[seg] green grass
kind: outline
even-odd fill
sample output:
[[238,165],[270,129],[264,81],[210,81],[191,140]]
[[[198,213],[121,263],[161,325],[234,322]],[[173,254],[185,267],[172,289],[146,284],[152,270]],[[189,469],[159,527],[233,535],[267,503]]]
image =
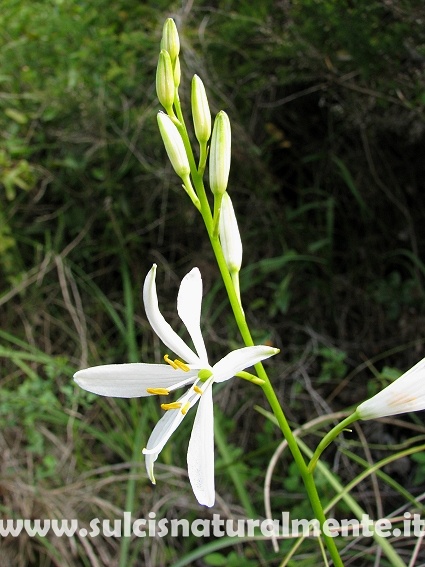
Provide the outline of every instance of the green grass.
[[[181,329],[174,304],[179,281],[192,266],[199,265],[204,281],[203,327],[212,361],[241,344],[202,226],[167,162],[156,126],[155,69],[162,24],[167,15],[177,15],[183,49],[182,104],[188,116],[190,77],[197,72],[205,82],[213,111],[225,109],[232,122],[233,148],[230,188],[244,244],[241,285],[246,313],[257,342],[269,341],[282,349],[280,358],[268,363],[274,384],[293,426],[360,401],[388,380],[387,368],[405,370],[423,356],[424,283],[423,112],[425,85],[421,71],[425,41],[422,3],[408,0],[395,7],[382,1],[340,2],[302,0],[288,5],[268,0],[260,2],[197,2],[182,9],[179,3],[122,1],[71,2],[4,0],[0,17],[0,426],[2,516],[79,517],[85,524],[93,517],[118,518],[125,508],[141,519],[154,509],[161,517],[211,517],[195,503],[186,476],[186,451],[192,417],[188,418],[161,454],[155,488],[148,481],[140,452],[161,412],[155,400],[100,399],[73,386],[72,374],[82,366],[135,361],[159,362],[165,352],[144,317],[141,293],[142,281],[154,261],[161,265],[160,302],[169,323]],[[0,550],[9,564],[81,567],[103,564],[137,567],[154,561],[156,566],[250,564],[283,565],[283,555],[255,538],[237,544],[230,540],[198,542],[193,536],[182,541],[99,538],[92,541],[53,538],[0,540]],[[270,460],[281,440],[268,418],[254,409],[258,401],[250,384],[233,381],[231,387],[217,388],[217,512],[229,516],[264,513],[263,482]],[[415,416],[379,423],[381,435],[392,440],[386,448],[376,442],[373,429],[363,428],[364,439],[347,435],[337,461],[331,451],[325,454],[338,482],[361,481],[350,493],[366,508],[389,514],[410,505],[420,507],[423,425]],[[272,485],[274,514],[287,510],[308,514],[296,473],[287,455],[276,462]],[[322,562],[317,542],[307,541],[294,551],[288,565]],[[364,541],[345,549],[346,558],[367,567],[375,562]],[[408,564],[415,541],[394,545]],[[323,491],[330,501],[339,490],[324,480]],[[312,448],[318,436],[313,429],[307,440]],[[382,468],[398,460],[392,475]],[[281,542],[287,552],[294,542]]]

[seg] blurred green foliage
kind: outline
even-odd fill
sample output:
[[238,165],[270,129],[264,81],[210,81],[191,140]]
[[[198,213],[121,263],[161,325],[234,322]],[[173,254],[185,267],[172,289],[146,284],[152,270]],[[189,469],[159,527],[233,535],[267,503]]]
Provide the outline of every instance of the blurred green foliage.
[[[422,1],[240,0],[202,0],[192,3],[122,0],[111,3],[106,0],[3,0],[0,14],[0,327],[34,348],[38,358],[22,361],[1,336],[0,421],[5,430],[22,429],[22,448],[39,458],[38,480],[53,477],[62,458],[55,453],[49,430],[68,439],[63,429],[76,431],[76,471],[131,458],[132,428],[137,422],[139,407],[97,401],[83,394],[76,402],[82,414],[65,414],[75,400],[70,374],[82,364],[159,359],[159,349],[144,318],[140,295],[142,279],[154,261],[160,263],[161,304],[172,324],[178,280],[194,265],[199,265],[205,282],[205,330],[212,356],[241,344],[228,312],[202,226],[168,165],[156,126],[155,71],[163,20],[174,15],[182,38],[183,83],[180,92],[188,120],[190,78],[196,72],[204,81],[214,113],[223,107],[232,119],[233,155],[230,187],[244,243],[244,267],[240,278],[247,316],[259,343],[268,340],[282,348],[284,363],[295,363],[308,352],[313,385],[324,397],[339,386],[347,374],[369,357],[382,357],[389,366],[407,368],[423,350],[425,251],[424,149],[425,135],[425,9]],[[253,413],[251,390],[237,387],[218,413],[235,470],[248,485],[255,508],[262,507],[261,477],[278,442],[275,430]],[[301,378],[277,366],[275,383],[292,421],[299,423],[317,412]],[[336,409],[353,403],[377,388],[367,369],[352,378],[332,401]],[[233,489],[226,461],[218,459],[218,487],[230,495]],[[299,490],[297,473],[291,465],[278,473],[288,492]],[[176,438],[177,449],[164,453],[165,461],[185,468],[184,443]],[[237,553],[209,555],[210,564],[237,563]],[[152,405],[144,415],[147,436],[158,412]],[[277,497],[278,506],[291,505],[286,493]],[[247,408],[235,427],[234,415],[245,403]],[[249,431],[258,428],[241,443],[240,429]],[[110,496],[122,504],[120,488]],[[238,562],[251,565],[251,556]]]

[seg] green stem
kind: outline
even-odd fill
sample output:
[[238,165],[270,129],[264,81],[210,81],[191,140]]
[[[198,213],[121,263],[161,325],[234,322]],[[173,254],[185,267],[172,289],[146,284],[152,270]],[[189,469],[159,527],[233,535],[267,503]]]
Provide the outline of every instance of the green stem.
[[215,239],[218,237],[219,233],[219,224],[223,194],[215,194],[214,197],[214,201],[213,224],[213,238]]
[[[242,306],[227,266],[218,237],[214,232],[214,223],[203,182],[202,177],[197,170],[190,142],[184,122],[179,100],[175,100],[176,113],[181,125],[179,129],[185,146],[190,166],[193,183],[201,205],[200,209],[207,231],[229,299],[237,325],[246,346],[254,346],[254,342],[247,324]],[[285,416],[269,378],[262,364],[258,363],[254,366],[258,376],[263,382],[262,388],[284,436],[302,477],[315,517],[322,527],[326,519],[312,474],[308,470],[307,465]],[[331,557],[336,567],[344,567],[334,540],[324,534],[325,542]]]
[[198,172],[201,177],[203,176],[205,170],[207,157],[208,153],[207,147],[207,143],[200,143],[200,154],[199,161]]
[[[363,519],[365,512],[359,505],[357,502],[349,493],[348,487],[344,488],[330,471],[325,464],[319,461],[317,466],[321,473],[328,481],[338,494],[335,498],[326,508],[327,511],[336,503],[335,500],[341,498],[344,500],[359,521]],[[393,566],[394,567],[407,567],[404,562],[394,549],[388,539],[379,535],[373,530],[373,538],[383,551]],[[312,452],[302,440],[298,439],[299,445],[307,456],[312,457]],[[368,470],[366,474],[371,473]]]
[[345,429],[351,424],[359,419],[359,417],[356,412],[355,412],[346,418],[325,435],[318,445],[314,453],[308,466],[308,469],[311,474],[314,470],[315,466],[323,451],[327,448],[329,444],[333,442],[336,437]]
[[[308,470],[306,463],[295,438],[285,416],[275,392],[263,365],[260,363],[255,366],[258,377],[264,381],[262,388],[284,436],[302,477],[315,517],[319,522],[321,527],[326,520],[314,480],[313,476]],[[253,346],[254,343],[251,335],[241,306],[236,292],[233,285],[232,279],[227,267],[219,241],[209,232],[210,239],[229,298],[238,327],[246,346]],[[324,534],[326,545],[333,561],[336,567],[344,567],[334,540],[329,536]]]
[[239,275],[239,271],[232,271],[231,273],[231,277],[233,282],[233,286],[235,290],[237,296],[241,307],[242,309],[241,301],[240,288]]
[[264,381],[256,376],[252,374],[245,371],[241,371],[236,374],[236,376],[255,384],[258,385],[262,386],[264,383]]

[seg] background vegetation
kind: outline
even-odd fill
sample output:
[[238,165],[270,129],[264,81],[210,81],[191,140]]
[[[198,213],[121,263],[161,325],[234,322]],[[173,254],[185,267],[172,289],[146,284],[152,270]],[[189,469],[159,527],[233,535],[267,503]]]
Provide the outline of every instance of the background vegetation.
[[[194,264],[200,267],[205,283],[204,327],[212,359],[240,344],[199,219],[168,165],[156,126],[155,69],[163,20],[175,16],[182,39],[183,85],[180,93],[188,110],[188,86],[194,72],[204,79],[214,113],[223,107],[231,118],[234,136],[230,189],[244,241],[243,289],[246,311],[258,341],[269,340],[283,351],[268,367],[293,425],[359,402],[424,356],[425,201],[424,197],[425,9],[421,0],[265,0],[167,1],[107,0],[3,0],[0,16],[0,444],[0,509],[3,517],[50,518],[117,518],[132,506],[134,517],[209,517],[214,512],[230,518],[264,516],[263,487],[265,470],[281,439],[250,385],[233,382],[224,395],[217,394],[217,502],[215,510],[200,510],[187,484],[185,458],[190,419],[161,455],[155,490],[146,478],[140,450],[160,412],[155,401],[99,399],[75,388],[71,379],[75,369],[101,363],[160,360],[163,349],[148,326],[141,301],[141,282],[153,262],[158,262],[161,303],[171,323],[175,317],[175,297],[180,279]],[[279,565],[283,555],[255,541],[211,550],[214,540],[97,538],[30,538],[0,539],[1,555],[10,566],[156,566],[176,564],[205,565]],[[400,493],[398,481],[419,501],[424,491],[422,456],[408,457],[402,452],[425,436],[420,415],[398,419],[363,425],[341,445],[341,452],[328,450],[329,464],[344,483],[364,469],[359,459],[371,462],[399,452],[399,458],[384,469],[393,481],[372,476],[352,493],[374,518],[402,509],[410,497]],[[310,514],[290,458],[283,455],[274,471],[271,493],[274,518],[284,509],[301,518]],[[347,564],[372,565],[379,553],[368,540],[341,543]],[[297,566],[321,560],[315,543],[306,543],[296,557]],[[414,541],[397,544],[407,563],[415,554]],[[333,492],[324,481],[322,491],[330,498]],[[199,559],[186,555],[197,549]]]

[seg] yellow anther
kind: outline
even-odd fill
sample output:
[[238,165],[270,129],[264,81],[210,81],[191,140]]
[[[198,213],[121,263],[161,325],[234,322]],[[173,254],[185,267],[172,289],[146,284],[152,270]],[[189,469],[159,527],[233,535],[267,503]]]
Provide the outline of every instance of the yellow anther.
[[185,415],[190,407],[190,402],[186,402],[186,404],[181,408],[181,412],[184,416]]
[[155,395],[167,395],[169,394],[169,390],[165,388],[148,388],[146,389],[147,393]]
[[174,364],[184,371],[187,372],[191,371],[190,370],[189,366],[184,363],[181,361],[177,359],[175,359],[174,362]]
[[161,408],[164,410],[180,409],[182,406],[183,405],[179,402],[170,402],[172,403],[167,403],[161,404]]
[[164,361],[170,365],[173,368],[177,370],[179,367],[178,365],[169,358],[168,354],[164,355]]
[[203,393],[202,389],[195,385],[194,384],[193,389],[196,393],[202,395],[200,394],[204,394]]

